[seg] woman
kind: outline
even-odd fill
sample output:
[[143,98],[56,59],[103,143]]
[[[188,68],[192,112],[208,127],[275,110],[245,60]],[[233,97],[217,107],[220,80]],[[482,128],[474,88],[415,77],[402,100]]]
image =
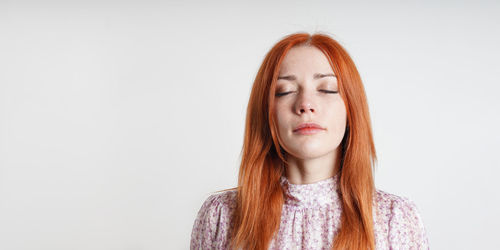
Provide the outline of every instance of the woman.
[[297,33],[287,36],[276,44],[265,57],[254,82],[247,110],[246,125],[239,176],[238,187],[210,196],[203,204],[194,223],[190,249],[414,249],[428,249],[428,242],[423,223],[415,204],[411,200],[375,189],[372,171],[376,158],[366,97],[360,76],[350,56],[335,40],[324,34]]

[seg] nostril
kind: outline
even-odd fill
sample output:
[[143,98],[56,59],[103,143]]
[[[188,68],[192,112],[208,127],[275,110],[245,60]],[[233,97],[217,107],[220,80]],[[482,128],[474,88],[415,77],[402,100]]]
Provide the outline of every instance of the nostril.
[[[301,108],[300,111],[300,113],[304,113],[306,110],[307,109]],[[314,112],[316,111],[312,108],[309,108],[310,112]]]

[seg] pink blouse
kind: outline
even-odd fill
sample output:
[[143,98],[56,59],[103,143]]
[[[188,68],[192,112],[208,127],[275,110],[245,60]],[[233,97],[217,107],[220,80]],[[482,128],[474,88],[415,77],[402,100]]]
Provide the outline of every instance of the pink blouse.
[[[338,188],[339,175],[315,183],[302,185],[289,183],[285,177],[281,177],[281,183],[285,196],[285,202],[283,206],[279,231],[270,242],[269,249],[331,249],[333,239],[339,229],[342,205],[337,192]],[[380,190],[376,190],[373,210],[375,243],[377,249],[429,249],[428,240],[422,219],[415,203],[407,198],[390,194]],[[235,208],[236,200],[236,190],[231,190],[212,195],[206,200],[199,211],[192,230],[191,239],[191,249],[229,249],[229,236],[231,228],[231,216]]]

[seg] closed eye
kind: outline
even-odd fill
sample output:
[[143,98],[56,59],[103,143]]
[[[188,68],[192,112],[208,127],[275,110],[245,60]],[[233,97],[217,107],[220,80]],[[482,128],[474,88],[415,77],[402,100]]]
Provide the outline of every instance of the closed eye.
[[338,91],[323,90],[320,90],[321,92],[333,94],[338,93]]
[[[290,91],[286,92],[276,93],[275,96],[278,97],[284,96],[290,93],[292,93],[295,91]],[[330,94],[334,94],[338,93],[338,91],[324,90],[318,90],[321,92]]]
[[294,91],[290,91],[286,92],[276,93],[276,95],[274,96],[280,97],[288,94],[293,92]]

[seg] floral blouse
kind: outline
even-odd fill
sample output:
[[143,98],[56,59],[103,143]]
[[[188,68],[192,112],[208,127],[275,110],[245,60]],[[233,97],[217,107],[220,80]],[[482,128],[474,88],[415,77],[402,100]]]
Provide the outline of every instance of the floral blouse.
[[[270,242],[269,249],[331,249],[333,240],[339,229],[342,204],[337,192],[339,179],[339,174],[328,179],[310,184],[292,184],[283,176],[280,180],[285,196],[281,217],[281,223],[278,232]],[[373,210],[374,230],[376,249],[429,249],[428,240],[422,218],[414,202],[407,198],[390,194],[380,190],[376,190]],[[204,203],[199,211],[192,230],[190,245],[191,249],[229,249],[231,222],[231,216],[236,206],[236,190],[231,190],[211,195]]]

